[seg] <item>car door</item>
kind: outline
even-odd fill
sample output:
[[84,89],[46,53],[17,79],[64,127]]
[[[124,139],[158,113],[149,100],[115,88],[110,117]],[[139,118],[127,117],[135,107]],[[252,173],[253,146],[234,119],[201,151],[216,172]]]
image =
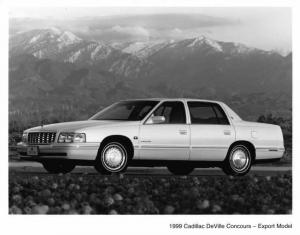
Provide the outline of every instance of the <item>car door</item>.
[[164,116],[165,120],[163,123],[155,124],[146,122],[141,125],[140,130],[140,159],[157,160],[188,160],[189,156],[189,140],[190,136],[189,125],[187,125],[185,109],[184,103],[180,101],[165,101],[155,110],[153,112],[150,116]]
[[199,161],[222,161],[226,156],[229,147],[235,138],[235,133],[234,129],[231,125],[224,111],[221,106],[217,103],[205,102],[191,101],[187,103],[190,115],[191,123],[190,127],[191,133],[191,151],[190,160]]

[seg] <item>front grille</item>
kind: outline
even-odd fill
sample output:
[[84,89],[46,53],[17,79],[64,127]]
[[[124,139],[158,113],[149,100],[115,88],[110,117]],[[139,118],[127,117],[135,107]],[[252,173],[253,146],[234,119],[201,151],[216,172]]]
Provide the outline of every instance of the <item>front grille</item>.
[[33,132],[28,134],[28,143],[31,144],[49,144],[54,142],[56,135],[56,133],[54,132]]

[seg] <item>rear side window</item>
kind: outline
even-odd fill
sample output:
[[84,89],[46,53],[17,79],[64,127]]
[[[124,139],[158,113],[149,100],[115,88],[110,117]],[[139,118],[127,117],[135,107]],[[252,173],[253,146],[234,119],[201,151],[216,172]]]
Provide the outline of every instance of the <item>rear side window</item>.
[[217,104],[204,102],[188,102],[189,112],[190,110],[191,122],[193,124],[208,124],[225,125],[229,125],[229,122],[224,112],[221,107]]
[[225,125],[229,125],[229,122],[226,115],[224,111],[220,106],[221,105],[216,104],[212,104],[212,106],[216,113],[219,123],[220,124]]

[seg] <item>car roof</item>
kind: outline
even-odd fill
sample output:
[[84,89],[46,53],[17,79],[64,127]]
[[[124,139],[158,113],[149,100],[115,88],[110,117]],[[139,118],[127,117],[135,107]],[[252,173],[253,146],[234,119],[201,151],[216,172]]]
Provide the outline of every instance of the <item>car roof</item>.
[[142,98],[140,99],[133,99],[121,100],[124,101],[192,101],[205,102],[222,103],[224,103],[219,101],[213,100],[202,99],[188,98]]

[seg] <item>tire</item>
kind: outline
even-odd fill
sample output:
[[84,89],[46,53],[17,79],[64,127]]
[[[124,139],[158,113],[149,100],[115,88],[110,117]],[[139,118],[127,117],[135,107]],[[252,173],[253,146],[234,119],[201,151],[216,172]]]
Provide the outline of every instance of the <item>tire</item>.
[[194,167],[193,166],[187,165],[183,163],[173,163],[175,164],[171,164],[167,166],[168,169],[172,174],[177,175],[187,175],[191,173],[194,169]]
[[52,161],[48,161],[42,162],[43,166],[48,173],[56,173],[54,174],[63,173],[68,173],[72,171],[75,167],[76,165],[73,163],[69,161],[59,160],[54,160]]
[[109,142],[101,149],[100,153],[97,157],[96,161],[95,168],[99,173],[104,174],[118,173],[123,172],[126,170],[128,163],[128,150],[125,145],[119,142]]
[[247,146],[243,145],[235,145],[230,151],[224,162],[223,170],[227,175],[238,176],[242,176],[247,174],[250,170],[252,163],[253,157]]

